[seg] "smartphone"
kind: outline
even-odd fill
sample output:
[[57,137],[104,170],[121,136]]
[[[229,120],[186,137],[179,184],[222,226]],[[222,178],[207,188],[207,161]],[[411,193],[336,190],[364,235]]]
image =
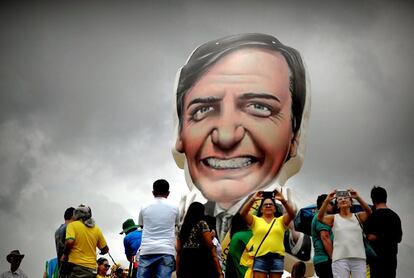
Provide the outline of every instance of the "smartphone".
[[349,191],[347,190],[336,190],[336,197],[349,197],[350,195]]
[[275,192],[273,191],[262,191],[262,195],[263,199],[271,198],[272,200],[275,196]]

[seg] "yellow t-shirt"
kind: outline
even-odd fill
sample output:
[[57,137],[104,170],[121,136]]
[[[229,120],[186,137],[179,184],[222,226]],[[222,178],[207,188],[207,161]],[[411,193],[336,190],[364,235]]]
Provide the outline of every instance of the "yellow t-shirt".
[[97,246],[100,249],[104,248],[107,244],[105,240],[99,227],[95,226],[91,228],[88,227],[78,220],[68,224],[66,230],[66,240],[73,239],[75,243],[73,247],[70,252],[68,261],[71,263],[93,269],[97,269],[96,256],[96,250]]
[[[277,253],[281,255],[281,256],[285,256],[284,239],[284,233],[286,228],[283,221],[283,216],[279,216],[276,220],[270,232],[260,247],[256,257],[262,256],[268,253]],[[268,223],[262,218],[253,215],[253,220],[251,228],[253,234],[252,239],[255,253],[256,251],[270,227],[272,222]]]

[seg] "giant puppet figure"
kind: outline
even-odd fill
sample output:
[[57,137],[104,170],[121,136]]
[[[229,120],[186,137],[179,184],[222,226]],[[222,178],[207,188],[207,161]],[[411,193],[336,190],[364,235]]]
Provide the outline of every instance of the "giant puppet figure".
[[217,217],[217,229],[222,240],[228,228],[228,219],[238,211],[247,198],[254,192],[260,190],[283,190],[288,199],[292,199],[284,186],[287,179],[298,172],[303,162],[305,131],[309,114],[309,95],[306,90],[306,80],[305,71],[300,54],[294,49],[283,44],[273,36],[263,34],[252,33],[229,36],[203,44],[194,50],[183,67],[178,71],[176,81],[177,135],[173,154],[177,165],[185,170],[190,193],[181,200],[184,212],[193,201],[205,201],[208,212]]

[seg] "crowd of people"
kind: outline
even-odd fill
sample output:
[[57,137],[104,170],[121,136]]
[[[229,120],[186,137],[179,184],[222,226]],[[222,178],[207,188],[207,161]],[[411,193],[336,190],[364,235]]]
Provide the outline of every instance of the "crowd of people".
[[[314,267],[318,277],[366,277],[365,264],[369,264],[371,277],[395,277],[398,246],[402,236],[400,218],[386,206],[386,190],[375,186],[370,194],[375,207],[370,208],[354,189],[336,191],[317,197],[318,211],[310,224],[311,236],[294,230],[295,205],[284,183],[301,169],[305,147],[304,140],[310,108],[310,98],[306,83],[307,75],[300,53],[295,49],[282,43],[274,36],[257,33],[247,33],[227,36],[204,43],[192,51],[185,64],[177,71],[175,92],[176,98],[176,140],[173,153],[177,166],[184,169],[190,191],[181,201],[180,209],[168,201],[169,185],[166,180],[156,180],[153,185],[153,200],[141,208],[137,224],[129,218],[123,224],[125,255],[130,264],[124,269],[113,260],[104,236],[92,217],[92,210],[85,205],[65,210],[65,222],[57,230],[55,236],[57,257],[47,262],[44,277],[106,277],[111,265],[105,257],[97,258],[96,249],[100,249],[100,255],[108,254],[113,262],[110,277],[171,277],[174,273],[178,277],[281,277],[284,269],[288,269],[292,278],[312,275]],[[6,256],[11,265],[10,270],[0,277],[27,277],[19,267],[23,256],[17,249]],[[314,247],[313,265],[309,263],[312,242]],[[359,203],[362,211],[355,211],[354,201]],[[295,260],[288,260],[291,254]]]
[[[125,234],[124,241],[125,255],[131,265],[127,268],[115,263],[112,267],[106,257],[97,257],[96,250],[99,249],[99,255],[109,254],[109,248],[101,231],[92,217],[92,210],[83,204],[76,208],[70,207],[64,213],[65,222],[55,231],[56,258],[47,262],[43,278],[66,277],[92,278],[98,277],[170,277],[175,276],[180,278],[195,277],[217,278],[262,277],[281,278],[284,271],[285,243],[284,239],[285,232],[295,216],[295,210],[279,191],[258,191],[245,203],[240,212],[232,218],[230,233],[230,242],[225,262],[222,256],[223,251],[216,235],[215,219],[205,215],[205,205],[199,202],[193,202],[189,207],[181,224],[178,207],[168,201],[169,183],[162,179],[153,183],[153,200],[141,208],[137,225],[132,218],[123,222],[121,234]],[[398,244],[402,238],[401,221],[397,214],[387,207],[387,193],[384,188],[375,186],[371,191],[372,207],[368,205],[355,189],[339,190],[317,196],[317,208],[311,224],[311,233],[314,250],[313,264],[317,276],[323,278],[333,277],[338,278],[396,277]],[[27,276],[19,267],[24,255],[18,250],[12,250],[6,259],[10,264],[10,270],[1,274],[0,278]],[[299,260],[291,270],[291,278],[305,277],[307,265]],[[373,247],[375,257],[368,256],[366,252],[367,242]],[[360,208],[360,212],[355,209],[356,201]]]
[[[370,277],[375,278],[396,277],[398,245],[402,239],[402,232],[401,221],[398,215],[387,207],[387,193],[385,189],[375,185],[371,191],[371,197],[373,204],[372,208],[359,196],[358,192],[352,189],[344,191],[336,191],[318,196],[317,203],[318,212],[312,221],[311,227],[314,250],[313,261],[316,273],[320,278],[331,277],[339,278],[358,277]],[[356,212],[353,208],[354,204],[353,200],[357,200],[363,211]]]

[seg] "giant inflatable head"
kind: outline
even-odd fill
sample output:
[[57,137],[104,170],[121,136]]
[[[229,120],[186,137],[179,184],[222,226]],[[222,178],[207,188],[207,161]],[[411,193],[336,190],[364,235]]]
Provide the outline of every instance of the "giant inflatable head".
[[196,49],[190,56],[186,64],[178,71],[176,84],[177,137],[173,154],[178,166],[185,169],[190,189],[194,184],[205,198],[218,203],[224,208],[228,207],[255,191],[267,187],[279,177],[279,184],[283,185],[286,180],[300,169],[303,159],[304,147],[299,145],[303,138],[303,129],[308,117],[305,70],[299,53],[294,49],[283,44],[271,35],[252,33],[233,35],[205,43]]

